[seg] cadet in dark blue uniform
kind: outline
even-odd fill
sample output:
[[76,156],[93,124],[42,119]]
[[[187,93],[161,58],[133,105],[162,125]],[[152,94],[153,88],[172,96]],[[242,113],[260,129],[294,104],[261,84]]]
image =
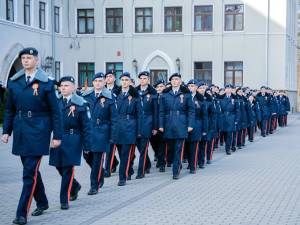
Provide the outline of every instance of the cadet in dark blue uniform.
[[112,134],[114,111],[115,107],[111,92],[105,88],[105,81],[104,74],[100,72],[96,74],[93,78],[93,89],[84,93],[83,92],[83,96],[88,103],[90,107],[92,122],[92,144],[90,152],[85,152],[84,157],[86,161],[91,168],[90,181],[90,189],[88,193],[90,195],[94,195],[98,193],[99,189],[103,186],[104,182],[104,160],[106,153],[109,153]]
[[[117,148],[116,144],[110,143],[110,150],[107,154],[105,158],[106,158],[105,167],[105,177],[110,177],[112,172],[113,173],[116,172],[116,169],[119,163],[115,155]],[[105,74],[105,78],[106,84],[105,86],[107,90],[111,92],[112,98],[114,100],[116,96],[116,93],[119,92],[120,87],[117,85],[116,84],[116,79],[114,71],[110,70]]]
[[248,99],[250,106],[250,112],[252,115],[253,120],[252,121],[247,129],[248,129],[248,133],[249,141],[252,142],[253,142],[254,138],[255,128],[256,124],[260,122],[261,120],[261,116],[260,107],[258,103],[256,101],[254,97],[251,92],[248,98]]
[[32,48],[25,48],[18,54],[24,68],[9,79],[7,87],[9,91],[7,98],[4,122],[3,125],[3,135],[1,139],[4,143],[8,142],[9,136],[13,133],[13,146],[12,153],[21,157],[23,168],[23,187],[16,215],[16,219],[12,222],[15,224],[27,224],[27,216],[31,205],[32,197],[34,197],[37,203],[37,207],[31,215],[38,216],[42,214],[44,210],[48,209],[48,201],[45,192],[39,168],[41,161],[43,155],[49,155],[49,146],[52,130],[53,132],[53,139],[51,145],[56,148],[60,145],[62,136],[62,123],[61,116],[54,88],[54,84],[53,80],[49,80],[48,75],[40,69],[37,69],[38,61],[37,57],[38,53],[36,49]]
[[119,153],[120,159],[119,176],[119,180],[118,185],[122,186],[126,185],[126,180],[130,179],[134,172],[131,163],[135,149],[136,140],[139,123],[139,116],[141,112],[139,105],[139,97],[137,91],[130,84],[130,75],[127,71],[120,76],[121,82],[121,88],[117,96],[115,104],[116,110],[116,121],[118,121],[114,129],[113,140],[117,146]]
[[[136,87],[136,89],[139,95],[139,100],[141,112],[140,119],[142,126],[139,127],[136,145],[140,153],[139,163],[138,166],[138,170],[136,178],[139,179],[143,178],[146,170],[150,170],[151,164],[148,154],[149,140],[152,135],[157,135],[158,125],[158,120],[157,97],[157,93],[155,89],[150,85],[149,86],[150,78],[149,80],[150,73],[146,71],[139,73],[138,77],[140,82],[140,85]],[[146,161],[148,165],[146,169]]]
[[60,79],[60,86],[59,88],[62,96],[59,100],[60,108],[62,112],[63,124],[63,135],[60,147],[50,149],[50,154],[49,163],[51,166],[55,166],[62,178],[61,183],[60,197],[61,209],[66,210],[69,208],[69,204],[72,188],[76,195],[77,199],[77,194],[81,187],[79,183],[74,178],[74,166],[80,166],[82,151],[89,151],[91,148],[91,128],[90,113],[86,101],[75,93],[75,79],[70,76],[65,76]]
[[[158,131],[156,135],[151,134],[153,135],[152,136],[150,140],[151,145],[154,151],[157,155],[157,167],[158,167],[160,172],[165,172],[166,159],[167,155],[167,148],[166,143],[163,137],[163,133],[160,131]],[[157,99],[158,108],[161,101],[160,101],[163,91],[165,88],[165,81],[163,80],[158,80],[154,85],[158,94]]]
[[189,165],[190,173],[192,174],[196,173],[198,162],[199,143],[200,141],[202,136],[204,136],[207,134],[208,126],[208,122],[207,107],[205,103],[204,102],[204,98],[201,94],[197,93],[197,87],[198,89],[197,83],[195,80],[191,80],[187,83],[188,87],[191,92],[192,96],[192,100],[194,104],[195,112],[195,120],[193,127],[193,131],[190,132],[187,139],[186,140],[186,148]]
[[266,87],[264,86],[262,86],[260,91],[261,92],[257,94],[256,98],[260,106],[261,111],[262,115],[262,120],[260,126],[261,132],[261,136],[266,137],[268,128],[268,121],[271,115],[270,109],[271,105],[271,101],[270,97],[266,92]]
[[222,110],[223,116],[223,129],[225,141],[225,150],[227,155],[231,155],[231,147],[234,140],[234,134],[232,133],[236,132],[239,119],[240,115],[239,105],[235,97],[232,93],[232,88],[234,88],[230,85],[226,85],[225,88],[225,93],[221,98],[220,105]]
[[290,105],[288,97],[286,96],[285,95],[284,91],[280,90],[277,97],[278,105],[278,123],[280,127],[286,126],[286,117],[288,113],[289,110],[290,112]]
[[159,130],[163,133],[164,137],[167,141],[168,149],[174,152],[173,167],[173,179],[178,179],[180,174],[182,157],[183,157],[184,143],[185,139],[188,137],[188,133],[192,131],[195,117],[195,111],[190,92],[187,88],[181,86],[181,75],[175,72],[170,78],[171,84],[171,88],[166,88],[160,100],[159,111]]
[[278,102],[276,97],[275,97],[273,92],[271,88],[268,89],[268,94],[270,95],[271,101],[271,109],[270,107],[271,114],[269,130],[270,135],[271,134],[276,130],[277,124],[278,108]]

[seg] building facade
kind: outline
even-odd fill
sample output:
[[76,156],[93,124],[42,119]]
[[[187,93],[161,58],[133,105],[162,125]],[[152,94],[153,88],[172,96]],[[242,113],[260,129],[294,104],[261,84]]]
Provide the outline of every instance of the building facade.
[[227,83],[258,88],[262,85],[267,85],[274,89],[283,89],[289,92],[292,104],[295,110],[297,99],[297,0],[291,0],[271,1],[267,0],[108,0],[2,0],[0,5],[0,79],[5,83],[9,77],[20,68],[20,63],[16,56],[19,50],[27,46],[34,46],[39,50],[41,66],[58,79],[61,75],[72,75],[78,80],[78,86],[91,85],[91,78],[94,72],[103,71],[114,69],[119,76],[123,71],[129,71],[135,77],[139,71],[148,70],[152,73],[152,82],[159,78],[167,79],[173,72],[180,72],[186,81],[193,78],[222,86]]

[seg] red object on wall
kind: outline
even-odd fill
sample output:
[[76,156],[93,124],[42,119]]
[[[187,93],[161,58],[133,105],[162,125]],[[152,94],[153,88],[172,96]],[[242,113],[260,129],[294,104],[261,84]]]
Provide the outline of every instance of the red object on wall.
[[121,56],[121,52],[119,51],[117,51],[117,56]]

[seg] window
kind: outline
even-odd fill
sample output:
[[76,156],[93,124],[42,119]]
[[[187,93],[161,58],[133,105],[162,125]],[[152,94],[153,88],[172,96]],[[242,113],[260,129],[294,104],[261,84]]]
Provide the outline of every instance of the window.
[[149,33],[153,31],[153,15],[152,8],[136,8],[135,11],[135,32],[138,33]]
[[194,65],[194,79],[200,81],[202,81],[208,84],[212,84],[212,62],[195,62]]
[[45,18],[46,20],[45,13],[46,12],[45,9],[46,3],[44,2],[39,2],[39,28],[41,29],[45,29],[46,27],[46,23]]
[[182,32],[182,7],[165,7],[165,32]]
[[55,61],[55,79],[58,80],[60,79],[61,71],[61,66],[60,61]]
[[24,24],[30,26],[30,1],[32,0],[24,0]]
[[157,81],[158,80],[164,80],[166,83],[168,80],[168,71],[166,70],[150,70],[150,75],[151,73],[150,80],[151,85],[154,85]]
[[240,31],[244,29],[244,5],[240,4],[236,5],[225,5],[225,31]]
[[94,9],[78,9],[78,33],[81,34],[93,34],[94,32]]
[[57,33],[61,32],[60,31],[60,8],[56,6],[54,8],[54,31]]
[[81,87],[87,87],[85,86],[91,87],[92,85],[92,79],[95,73],[94,64],[94,63],[89,62],[87,63],[78,63],[78,86]]
[[123,72],[123,63],[121,62],[110,62],[106,63],[106,71],[113,70],[115,74],[116,78],[116,82],[119,86],[120,80],[121,79],[119,79]]
[[10,21],[14,21],[14,1],[12,0],[6,0],[6,19]]
[[194,19],[194,31],[198,31],[196,32],[203,31],[212,31],[213,23],[213,6],[195,6]]
[[121,8],[107,8],[106,11],[106,32],[109,33],[123,33],[123,9]]
[[225,85],[228,84],[230,84],[238,86],[242,86],[243,84],[243,62],[225,62],[224,67],[225,70],[224,75],[224,81]]

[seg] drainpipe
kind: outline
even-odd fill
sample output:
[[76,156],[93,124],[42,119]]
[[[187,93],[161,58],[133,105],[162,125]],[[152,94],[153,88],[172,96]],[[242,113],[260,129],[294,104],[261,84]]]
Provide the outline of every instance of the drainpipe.
[[50,15],[51,21],[51,44],[53,61],[51,71],[53,78],[55,75],[55,63],[56,59],[55,54],[55,38],[54,25],[55,27],[54,20],[54,1],[51,1],[51,10],[50,8],[51,17]]
[[266,27],[266,48],[265,52],[266,60],[265,58],[266,64],[266,85],[269,86],[269,52],[270,42],[269,44],[270,40],[270,0],[268,0],[267,4],[268,4],[267,20]]

